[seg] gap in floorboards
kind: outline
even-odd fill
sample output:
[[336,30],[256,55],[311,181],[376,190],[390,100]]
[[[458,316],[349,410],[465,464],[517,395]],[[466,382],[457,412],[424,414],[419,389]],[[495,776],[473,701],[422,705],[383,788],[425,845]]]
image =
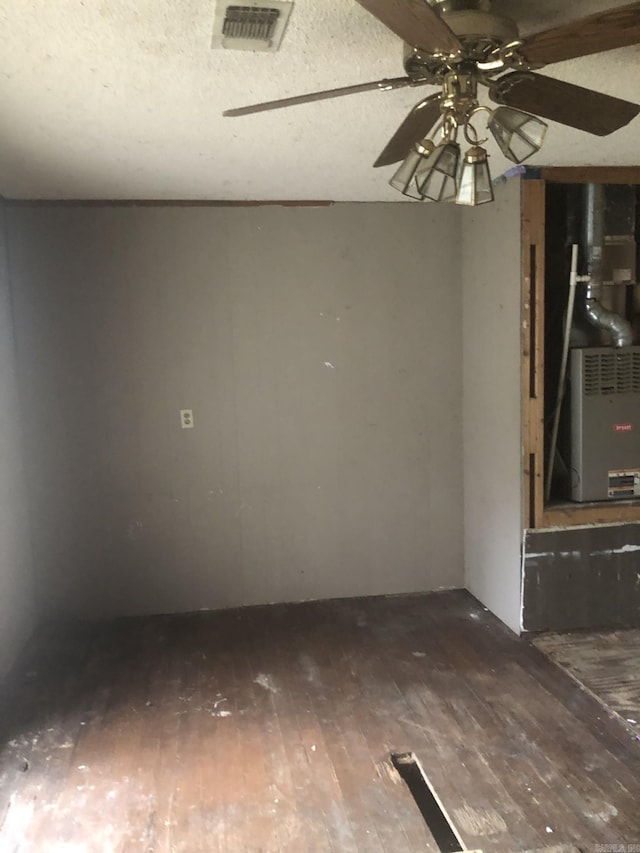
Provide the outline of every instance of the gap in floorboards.
[[459,853],[466,849],[464,844],[448,817],[433,788],[414,753],[408,752],[391,754],[391,762],[409,789],[441,853]]

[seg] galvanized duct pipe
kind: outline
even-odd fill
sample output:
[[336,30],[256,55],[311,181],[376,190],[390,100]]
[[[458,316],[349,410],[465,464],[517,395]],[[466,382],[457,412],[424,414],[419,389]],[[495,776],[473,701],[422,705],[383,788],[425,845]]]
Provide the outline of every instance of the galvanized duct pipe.
[[586,274],[590,277],[586,289],[585,305],[587,319],[596,327],[610,332],[615,347],[630,346],[633,342],[631,323],[621,316],[605,308],[601,303],[603,286],[602,281],[602,259],[604,240],[604,223],[605,193],[603,184],[585,184],[584,193],[583,244],[586,263]]

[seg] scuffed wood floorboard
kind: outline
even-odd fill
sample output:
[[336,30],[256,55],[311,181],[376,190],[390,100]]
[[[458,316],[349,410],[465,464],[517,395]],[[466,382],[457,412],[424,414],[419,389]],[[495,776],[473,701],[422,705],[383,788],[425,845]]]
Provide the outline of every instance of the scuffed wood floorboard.
[[90,853],[405,853],[439,850],[407,789],[389,761],[390,752],[414,751],[466,845],[491,853],[593,851],[596,844],[640,844],[640,743],[589,694],[527,641],[517,638],[465,592],[448,592],[429,595],[333,601],[184,615],[122,619],[110,623],[52,626],[39,632],[0,693],[0,852],[67,851]]

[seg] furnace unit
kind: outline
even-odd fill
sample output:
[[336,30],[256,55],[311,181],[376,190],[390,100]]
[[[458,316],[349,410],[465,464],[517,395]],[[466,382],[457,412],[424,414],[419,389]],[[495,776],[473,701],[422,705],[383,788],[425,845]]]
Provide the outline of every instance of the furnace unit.
[[640,346],[627,346],[618,348],[600,347],[572,349],[571,357],[571,499],[578,502],[640,498]]

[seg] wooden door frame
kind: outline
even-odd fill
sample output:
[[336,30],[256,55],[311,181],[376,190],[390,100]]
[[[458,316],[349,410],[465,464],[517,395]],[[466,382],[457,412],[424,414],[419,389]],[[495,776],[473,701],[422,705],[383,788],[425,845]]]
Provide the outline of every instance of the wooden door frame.
[[640,521],[640,500],[615,503],[566,504],[545,506],[544,496],[544,351],[545,267],[545,219],[546,185],[550,183],[567,183],[640,184],[640,167],[550,167],[539,170],[539,177],[523,180],[522,205],[522,425],[524,527],[528,529]]

